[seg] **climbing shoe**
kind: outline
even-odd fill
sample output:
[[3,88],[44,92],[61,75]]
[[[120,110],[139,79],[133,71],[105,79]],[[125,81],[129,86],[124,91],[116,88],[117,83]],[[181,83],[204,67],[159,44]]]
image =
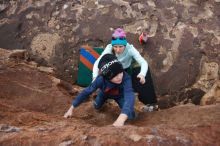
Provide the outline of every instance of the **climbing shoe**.
[[158,109],[159,109],[157,104],[148,104],[146,105],[145,105],[140,109],[144,112],[149,112],[158,111]]

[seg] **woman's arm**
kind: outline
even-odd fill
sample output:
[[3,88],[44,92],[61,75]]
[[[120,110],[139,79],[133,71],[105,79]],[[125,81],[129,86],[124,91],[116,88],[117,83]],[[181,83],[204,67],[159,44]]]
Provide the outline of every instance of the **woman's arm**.
[[112,46],[110,43],[109,46],[108,44],[102,53],[99,57],[95,62],[93,66],[93,79],[94,79],[98,76],[99,72],[98,65],[99,61],[103,55],[108,54],[112,54]]
[[133,45],[130,45],[130,49],[129,50],[131,54],[131,55],[137,62],[141,67],[141,69],[139,75],[141,75],[145,77],[147,73],[148,69],[148,65],[147,61],[143,58],[137,49],[135,49]]

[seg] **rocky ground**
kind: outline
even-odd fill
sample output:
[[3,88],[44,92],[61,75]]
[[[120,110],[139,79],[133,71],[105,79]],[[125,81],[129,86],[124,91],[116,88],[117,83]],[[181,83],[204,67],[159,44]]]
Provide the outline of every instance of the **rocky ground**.
[[[97,146],[106,145],[183,145],[193,145],[215,146],[220,145],[220,109],[220,48],[220,0],[193,0],[189,1],[177,0],[149,0],[145,1],[135,0],[0,0],[0,133],[0,145],[93,145]],[[83,88],[74,84],[77,78],[79,59],[79,49],[84,45],[104,48],[111,40],[111,34],[116,27],[122,27],[127,33],[127,40],[132,43],[148,62],[159,100],[160,111],[149,113],[140,112],[141,103],[136,102],[136,109],[139,114],[136,120],[127,122],[123,128],[116,128],[111,125],[119,113],[117,106],[110,102],[100,111],[93,110],[92,103],[94,95],[75,111],[73,118],[64,120],[63,113],[69,108],[71,101]],[[147,32],[148,40],[146,44],[142,45],[137,41],[141,32]]]
[[1,49],[0,52],[0,106],[0,145],[52,145],[60,145],[64,146],[71,145],[92,145],[96,146],[109,145],[157,145],[168,146],[177,145],[181,146],[210,145],[220,145],[220,103],[203,106],[198,106],[191,104],[180,105],[168,109],[164,109],[150,113],[144,113],[139,110],[139,103],[136,103],[136,109],[138,112],[138,116],[136,120],[127,122],[126,125],[120,128],[113,127],[112,124],[119,114],[119,109],[111,102],[107,103],[101,111],[96,111],[92,106],[93,96],[79,107],[75,111],[72,119],[64,119],[63,115],[70,105],[72,100],[83,88],[65,82],[55,77],[52,69],[39,66],[35,63],[21,60],[22,56],[22,52],[13,53],[9,51]]
[[[154,0],[143,1],[137,0],[39,0],[35,1],[31,0],[2,0],[0,3],[0,35],[5,37],[0,37],[0,48],[5,48],[9,50],[20,49],[27,50],[30,54],[29,59],[38,62],[39,64],[53,67],[60,78],[70,82],[75,81],[77,77],[79,50],[82,45],[89,45],[92,47],[105,47],[111,40],[111,35],[114,29],[121,26],[127,33],[127,40],[137,48],[148,62],[152,72],[156,90],[159,95],[171,95],[178,98],[181,91],[188,98],[193,98],[193,95],[185,93],[187,88],[193,88],[192,92],[197,92],[199,99],[212,87],[219,78],[220,54],[219,47],[220,49],[220,0],[214,0],[210,1],[204,0],[194,0],[190,1],[176,0],[162,0],[164,1]],[[146,45],[141,45],[138,41],[139,34],[144,31],[148,34],[148,40]]]

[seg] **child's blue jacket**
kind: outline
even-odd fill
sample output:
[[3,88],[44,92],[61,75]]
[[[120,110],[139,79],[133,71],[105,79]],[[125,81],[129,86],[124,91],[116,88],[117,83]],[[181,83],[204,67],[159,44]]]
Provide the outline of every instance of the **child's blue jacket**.
[[100,89],[100,92],[104,95],[103,98],[108,98],[113,99],[120,98],[124,98],[124,103],[120,113],[123,113],[127,115],[127,116],[130,114],[134,112],[134,106],[135,98],[132,86],[131,77],[125,72],[123,72],[123,78],[121,84],[115,84],[105,79],[101,76],[99,76],[86,88],[73,100],[72,105],[75,107],[79,106],[84,100],[88,98],[90,94],[91,94],[98,89]]

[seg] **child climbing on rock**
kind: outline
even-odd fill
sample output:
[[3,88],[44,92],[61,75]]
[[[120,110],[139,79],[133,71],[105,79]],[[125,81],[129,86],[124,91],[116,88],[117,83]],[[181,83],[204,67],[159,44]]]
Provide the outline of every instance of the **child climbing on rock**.
[[[148,112],[154,111],[158,110],[157,99],[151,74],[150,68],[147,62],[135,48],[133,45],[128,43],[126,39],[126,34],[124,30],[120,28],[116,28],[112,36],[111,44],[108,44],[102,53],[102,55],[98,58],[94,64],[93,69],[93,79],[95,79],[98,75],[99,74],[98,63],[100,59],[103,55],[108,53],[110,54],[114,54],[117,58],[122,64],[124,70],[130,74],[131,74],[134,91],[138,93],[138,97],[139,99],[144,105],[142,108],[143,111]],[[132,61],[136,61],[136,66],[132,65]],[[145,37],[147,37],[147,34],[145,34]]]
[[72,116],[74,112],[74,109],[82,103],[85,99],[89,97],[89,95],[96,91],[98,89],[100,89],[96,98],[93,104],[96,109],[100,109],[107,100],[108,99],[112,99],[116,101],[119,106],[121,110],[121,113],[113,124],[113,126],[123,126],[126,120],[129,119],[134,119],[135,115],[134,108],[134,104],[135,98],[132,86],[132,82],[130,77],[123,69],[122,65],[113,54],[106,54],[104,55],[103,55],[99,62],[98,67],[100,71],[100,73],[95,80],[76,97],[68,111],[65,113],[64,117],[67,118]]

